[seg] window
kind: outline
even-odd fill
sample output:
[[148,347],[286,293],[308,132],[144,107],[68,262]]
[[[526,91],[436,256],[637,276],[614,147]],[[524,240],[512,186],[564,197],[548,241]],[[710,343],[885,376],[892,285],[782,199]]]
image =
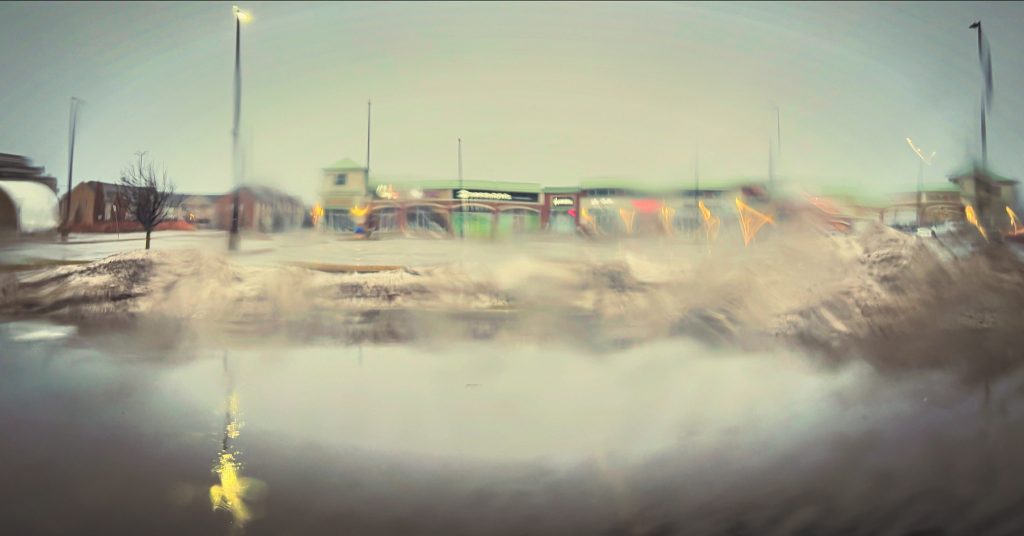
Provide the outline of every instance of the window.
[[337,186],[342,186],[346,185],[347,181],[347,173],[340,173],[335,176],[335,180],[334,184]]

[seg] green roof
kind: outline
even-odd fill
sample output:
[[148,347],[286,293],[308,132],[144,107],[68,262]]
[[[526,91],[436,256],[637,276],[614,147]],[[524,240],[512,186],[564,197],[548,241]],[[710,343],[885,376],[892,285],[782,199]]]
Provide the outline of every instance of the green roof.
[[424,180],[416,181],[399,181],[393,182],[382,179],[371,177],[370,190],[374,189],[381,184],[391,184],[403,188],[418,188],[424,190],[457,189],[462,188],[477,190],[500,191],[531,193],[541,193],[541,185],[537,183],[509,182],[505,181],[465,180],[461,182],[457,179]]
[[555,194],[565,194],[576,193],[580,191],[580,187],[576,186],[556,186],[554,187],[543,187],[544,193]]
[[365,169],[365,167],[349,158],[345,158],[323,168],[330,170],[361,170]]

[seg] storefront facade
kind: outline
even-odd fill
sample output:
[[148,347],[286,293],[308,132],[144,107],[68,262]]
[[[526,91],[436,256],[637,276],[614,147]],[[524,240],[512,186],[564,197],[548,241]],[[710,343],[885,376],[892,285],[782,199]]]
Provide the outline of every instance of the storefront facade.
[[369,207],[368,229],[378,233],[397,233],[438,237],[445,236],[472,238],[502,238],[536,233],[541,230],[543,207],[540,186],[536,184],[477,181],[425,181],[417,184],[401,184],[382,183],[372,186],[373,197]]
[[544,188],[544,208],[542,226],[546,232],[557,235],[574,235],[578,233],[579,221],[579,201],[580,193],[579,188],[569,187],[565,188]]

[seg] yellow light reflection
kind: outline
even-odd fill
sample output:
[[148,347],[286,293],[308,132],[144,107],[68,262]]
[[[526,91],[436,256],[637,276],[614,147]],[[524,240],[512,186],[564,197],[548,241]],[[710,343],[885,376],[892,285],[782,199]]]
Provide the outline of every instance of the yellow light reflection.
[[720,225],[720,218],[714,216],[710,210],[704,204],[703,200],[698,200],[698,208],[701,214],[703,221],[702,225],[705,231],[706,238],[708,243],[713,242],[717,237]]
[[316,226],[324,214],[324,210],[322,206],[318,203],[311,209],[311,218],[313,226]]
[[1005,208],[1010,220],[1012,228],[1011,234],[1015,235],[1020,234],[1024,231],[1024,227],[1021,226],[1019,219],[1013,210],[1007,205]]
[[353,206],[350,210],[350,212],[353,216],[360,217],[364,216],[368,211],[369,209],[369,203],[363,207]]
[[620,216],[625,226],[627,234],[632,234],[633,230],[634,223],[635,217],[635,211],[630,209],[620,208],[619,211]]
[[754,238],[760,229],[767,223],[774,223],[771,217],[758,211],[747,205],[737,196],[735,202],[739,216],[739,221],[745,246],[749,244]]
[[671,232],[673,228],[672,224],[676,210],[670,207],[663,206],[660,211],[661,220],[663,225],[666,232]]
[[242,465],[238,458],[239,452],[231,448],[231,441],[239,437],[242,426],[239,409],[239,401],[236,393],[232,392],[229,396],[227,402],[226,422],[224,431],[223,446],[212,469],[218,478],[219,483],[211,486],[209,491],[212,510],[225,510],[231,514],[236,527],[242,529],[253,517],[252,511],[245,499],[262,484],[258,480],[244,477],[241,473]]
[[965,208],[965,215],[968,222],[975,226],[978,230],[984,239],[987,241],[987,234],[985,230],[980,224],[973,206],[967,205]]

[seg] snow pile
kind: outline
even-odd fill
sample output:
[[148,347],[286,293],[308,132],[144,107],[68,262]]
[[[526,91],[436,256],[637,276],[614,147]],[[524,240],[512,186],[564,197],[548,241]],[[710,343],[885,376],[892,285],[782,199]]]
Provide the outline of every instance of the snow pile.
[[22,232],[38,232],[51,230],[56,228],[58,224],[58,198],[50,188],[40,183],[28,181],[9,181],[0,181],[0,189],[13,201],[18,217],[18,229]]
[[830,235],[796,230],[748,248],[694,248],[686,255],[656,251],[613,252],[608,256],[558,260],[526,255],[364,274],[326,273],[298,267],[240,265],[223,256],[195,251],[156,251],[119,254],[92,264],[46,270],[5,284],[0,309],[6,313],[63,315],[74,317],[114,313],[171,317],[209,327],[225,322],[261,332],[278,329],[334,333],[356,324],[378,331],[377,339],[420,337],[489,316],[482,337],[504,329],[510,337],[543,339],[572,337],[638,340],[681,335],[748,347],[793,342],[835,354],[866,352],[887,356],[901,351],[900,359],[921,360],[924,353],[942,351],[934,346],[908,348],[914,338],[933,333],[935,341],[962,335],[963,330],[994,330],[1007,333],[1004,343],[1013,347],[1024,303],[1024,268],[1011,253],[996,246],[965,258],[938,255],[923,239],[871,224],[851,235]]

